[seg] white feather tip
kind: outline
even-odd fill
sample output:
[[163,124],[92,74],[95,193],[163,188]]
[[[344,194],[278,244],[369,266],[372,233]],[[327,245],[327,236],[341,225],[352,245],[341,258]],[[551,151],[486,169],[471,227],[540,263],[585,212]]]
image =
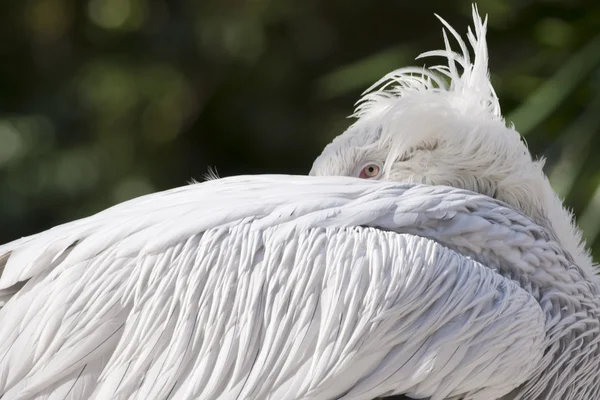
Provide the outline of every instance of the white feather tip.
[[[476,107],[489,113],[490,118],[501,119],[501,112],[498,99],[490,81],[488,66],[488,53],[486,40],[487,14],[483,20],[478,12],[477,5],[472,6],[474,30],[468,29],[465,41],[449,23],[436,14],[444,27],[442,31],[444,43],[444,49],[425,52],[419,55],[417,59],[433,57],[442,57],[446,59],[446,64],[427,67],[406,67],[395,70],[386,75],[365,91],[362,98],[358,102],[353,117],[361,117],[391,100],[403,98],[415,93],[421,94],[426,93],[449,96],[456,107],[467,111]],[[448,37],[448,31],[452,36],[460,49],[459,53],[453,50]]]

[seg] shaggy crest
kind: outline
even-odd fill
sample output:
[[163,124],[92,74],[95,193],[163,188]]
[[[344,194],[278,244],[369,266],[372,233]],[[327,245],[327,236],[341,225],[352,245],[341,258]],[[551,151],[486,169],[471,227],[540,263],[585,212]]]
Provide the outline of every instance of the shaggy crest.
[[[467,39],[474,53],[473,63],[467,45],[458,33],[440,15],[434,14],[452,35],[458,43],[461,53],[457,53],[452,50],[445,28],[442,32],[446,49],[429,51],[419,55],[417,59],[436,56],[445,57],[448,61],[448,65],[437,65],[429,68],[407,67],[398,69],[386,75],[365,91],[361,100],[358,101],[354,116],[359,118],[366,115],[375,108],[391,100],[416,92],[444,92],[455,95],[455,106],[465,111],[475,108],[483,109],[494,119],[502,120],[501,111],[498,98],[490,81],[489,77],[487,44],[485,38],[487,26],[487,17],[482,21],[478,13],[477,6],[473,5],[473,16],[475,33],[468,27]],[[462,69],[462,73],[457,69],[457,64]]]

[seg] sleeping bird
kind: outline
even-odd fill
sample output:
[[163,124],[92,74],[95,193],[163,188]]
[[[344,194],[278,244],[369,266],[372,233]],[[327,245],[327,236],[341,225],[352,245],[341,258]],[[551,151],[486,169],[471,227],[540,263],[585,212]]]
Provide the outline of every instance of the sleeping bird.
[[600,399],[600,283],[579,231],[542,171],[543,160],[534,160],[515,128],[504,121],[489,77],[485,22],[473,7],[474,26],[464,39],[442,19],[445,49],[424,53],[421,57],[442,57],[447,63],[426,68],[404,67],[385,76],[363,95],[355,111],[356,122],[330,144],[316,160],[308,176],[262,175],[215,179],[137,198],[85,218],[0,246],[0,400],[51,399],[247,399],[364,400],[401,395],[405,398],[440,400],[579,400]]

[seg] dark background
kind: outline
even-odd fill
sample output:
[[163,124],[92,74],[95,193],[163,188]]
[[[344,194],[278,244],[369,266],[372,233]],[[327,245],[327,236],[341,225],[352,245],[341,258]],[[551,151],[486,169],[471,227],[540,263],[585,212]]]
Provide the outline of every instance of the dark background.
[[[167,1],[137,0],[4,0],[0,11],[0,242],[9,241],[94,212],[138,195],[185,184],[193,178],[201,179],[208,166],[216,166],[221,175],[267,173],[306,174],[323,146],[350,124],[349,115],[361,91],[385,73],[398,67],[424,63],[412,61],[420,52],[442,47],[441,25],[432,13],[439,13],[463,35],[471,19],[469,1],[347,0],[233,0]],[[489,14],[489,39],[492,79],[507,117],[525,137],[533,153],[548,158],[547,171],[555,188],[574,210],[596,254],[600,254],[600,44],[600,2],[596,0],[479,0],[480,13]]]

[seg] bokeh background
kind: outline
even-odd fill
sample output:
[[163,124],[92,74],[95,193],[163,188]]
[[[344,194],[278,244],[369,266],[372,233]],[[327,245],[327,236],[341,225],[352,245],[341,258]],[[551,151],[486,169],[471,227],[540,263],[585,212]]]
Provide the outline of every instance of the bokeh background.
[[[209,166],[216,166],[221,175],[265,173],[306,174],[321,148],[350,124],[349,116],[360,93],[383,74],[400,66],[412,65],[419,52],[442,47],[441,25],[432,14],[438,13],[464,34],[470,21],[470,1],[346,0],[21,0],[1,2],[0,20],[0,242],[9,241],[94,212],[136,196],[181,185],[203,176]],[[575,212],[598,261],[600,253],[600,4],[599,0],[479,0],[479,11],[489,14],[489,43],[493,81],[507,117],[525,137],[534,155],[547,157],[547,171],[555,188]]]

